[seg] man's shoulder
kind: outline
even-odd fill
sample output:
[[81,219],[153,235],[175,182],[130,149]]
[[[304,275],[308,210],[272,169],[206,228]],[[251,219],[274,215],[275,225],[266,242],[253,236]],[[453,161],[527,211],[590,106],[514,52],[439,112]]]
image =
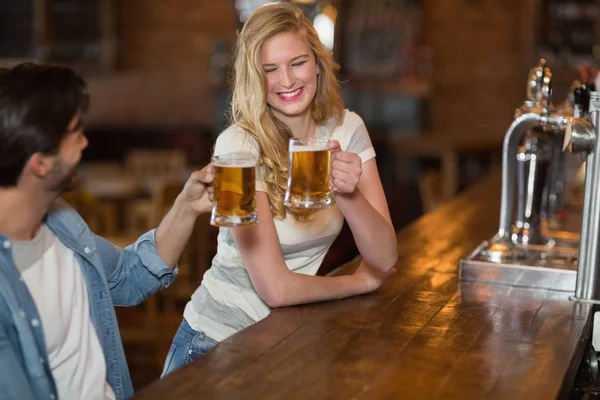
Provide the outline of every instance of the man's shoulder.
[[66,201],[62,197],[58,197],[51,203],[48,212],[48,216],[54,219],[58,219],[62,220],[72,218],[83,221],[83,219],[75,209]]
[[53,201],[50,206],[46,218],[46,222],[51,229],[61,232],[65,230],[78,237],[83,231],[89,230],[88,226],[81,215],[68,203],[62,198],[59,197]]
[[49,213],[62,212],[71,212],[76,213],[76,212],[70,204],[61,197],[57,197],[50,205],[49,209]]

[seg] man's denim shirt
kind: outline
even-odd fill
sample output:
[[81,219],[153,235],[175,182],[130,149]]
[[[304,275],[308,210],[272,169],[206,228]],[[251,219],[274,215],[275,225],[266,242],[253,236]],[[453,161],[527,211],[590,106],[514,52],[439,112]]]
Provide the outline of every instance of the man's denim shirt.
[[[80,216],[62,200],[56,200],[44,221],[61,242],[73,251],[80,265],[87,285],[91,318],[105,356],[108,382],[118,399],[133,397],[133,390],[113,306],[135,306],[158,290],[171,285],[178,270],[171,270],[158,255],[155,239],[155,229],[143,235],[134,244],[124,249],[118,248],[102,238],[93,234]],[[0,234],[0,398],[24,400],[31,399],[57,399],[57,390],[49,365],[43,330],[35,304],[13,261],[11,240]]]

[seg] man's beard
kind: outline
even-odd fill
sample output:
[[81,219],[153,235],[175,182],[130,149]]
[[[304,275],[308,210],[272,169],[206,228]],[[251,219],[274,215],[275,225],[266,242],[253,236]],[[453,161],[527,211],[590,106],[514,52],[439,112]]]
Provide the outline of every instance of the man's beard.
[[73,167],[71,171],[69,173],[64,179],[61,183],[62,188],[60,194],[71,191],[77,187],[78,180],[77,178],[76,171],[77,167]]
[[55,182],[50,183],[46,190],[59,194],[71,191],[75,188],[77,183],[76,172],[78,165],[69,168],[61,162],[54,165],[55,166],[49,175],[51,176],[53,175],[58,176],[62,175],[62,178],[60,178]]

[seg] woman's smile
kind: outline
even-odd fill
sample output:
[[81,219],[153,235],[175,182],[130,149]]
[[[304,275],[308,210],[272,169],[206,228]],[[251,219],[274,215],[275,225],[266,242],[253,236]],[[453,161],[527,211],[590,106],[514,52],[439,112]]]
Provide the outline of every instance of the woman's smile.
[[279,96],[283,101],[290,102],[297,100],[302,94],[304,89],[305,88],[301,87],[293,91],[283,92],[279,92],[278,94]]

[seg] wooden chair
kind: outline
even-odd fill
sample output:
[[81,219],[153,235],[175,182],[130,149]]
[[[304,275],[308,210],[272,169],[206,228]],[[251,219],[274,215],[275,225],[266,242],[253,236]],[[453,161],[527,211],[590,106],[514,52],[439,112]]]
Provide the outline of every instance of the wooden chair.
[[187,163],[185,153],[179,149],[158,150],[144,149],[136,149],[129,152],[125,157],[125,172],[143,184],[149,192],[153,192],[163,180],[182,180]]
[[125,221],[126,229],[131,235],[143,231],[145,227],[154,225],[156,218],[151,215],[156,209],[154,202],[156,197],[163,195],[159,192],[164,189],[165,182],[181,182],[185,181],[186,163],[186,157],[184,152],[178,149],[162,150],[138,150],[133,150],[126,155],[125,162],[125,170],[127,174],[137,180],[144,188],[149,197],[145,199],[138,199],[130,203]]
[[116,233],[118,229],[117,213],[115,208],[111,202],[103,202],[81,187],[78,187],[69,192],[63,193],[61,197],[77,211],[86,222],[92,231],[97,234],[102,236]]
[[443,202],[441,175],[439,171],[433,170],[428,170],[420,175],[418,179],[418,185],[420,194],[423,213],[428,213],[438,208]]

